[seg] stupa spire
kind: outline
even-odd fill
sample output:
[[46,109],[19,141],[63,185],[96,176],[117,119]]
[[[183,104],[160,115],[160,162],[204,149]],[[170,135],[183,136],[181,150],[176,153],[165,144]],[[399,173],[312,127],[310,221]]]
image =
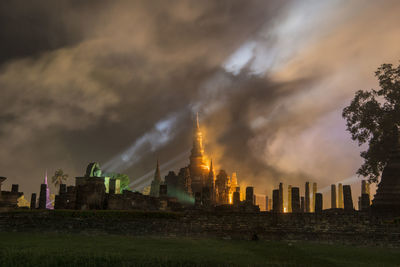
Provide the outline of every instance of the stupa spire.
[[159,161],[157,158],[156,168],[154,176],[154,180],[158,182],[161,182],[161,178],[159,165]]

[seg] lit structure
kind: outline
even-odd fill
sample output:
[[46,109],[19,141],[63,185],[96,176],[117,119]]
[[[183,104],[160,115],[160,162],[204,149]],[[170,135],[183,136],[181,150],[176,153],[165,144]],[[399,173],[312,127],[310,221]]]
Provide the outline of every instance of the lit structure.
[[344,208],[343,195],[343,186],[340,182],[338,185],[338,208],[344,209],[342,208]]
[[202,188],[206,185],[206,181],[209,173],[209,168],[205,163],[203,146],[202,133],[199,125],[198,114],[196,114],[196,118],[193,136],[193,146],[191,151],[189,168],[190,172],[191,179],[192,185],[191,183],[192,193],[200,192],[201,194]]
[[51,200],[50,199],[50,190],[48,184],[47,169],[45,175],[44,183],[46,186],[46,209],[54,209],[54,207]]
[[313,193],[312,197],[313,203],[311,208],[313,213],[314,211],[315,213],[316,201],[317,185],[318,184],[314,182],[313,185]]
[[[176,197],[179,201],[193,204],[197,195],[198,204],[202,204],[208,206],[218,204],[234,204],[234,193],[238,192],[240,197],[240,189],[238,185],[237,174],[234,172],[230,178],[224,170],[215,173],[212,159],[209,166],[207,165],[204,153],[202,132],[200,126],[198,114],[197,113],[193,125],[193,137],[191,153],[189,159],[189,165],[180,169],[178,176],[174,171],[170,171],[163,181],[168,188],[167,192],[170,197]],[[159,177],[158,162],[157,166],[152,184],[151,190],[156,191],[156,186],[163,183]]]

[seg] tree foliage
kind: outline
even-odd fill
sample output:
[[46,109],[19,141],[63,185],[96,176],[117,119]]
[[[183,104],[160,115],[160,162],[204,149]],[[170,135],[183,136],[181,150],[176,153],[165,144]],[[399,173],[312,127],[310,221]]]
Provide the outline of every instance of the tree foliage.
[[115,173],[107,173],[103,175],[114,179],[120,179],[120,185],[121,191],[126,190],[130,190],[129,186],[130,182],[130,180],[129,176],[125,174]]
[[61,184],[62,184],[67,180],[68,176],[68,174],[65,174],[63,170],[61,169],[59,169],[55,171],[55,173],[52,178],[52,183],[57,187]]
[[350,105],[344,108],[342,115],[346,120],[347,130],[352,134],[352,139],[358,141],[359,146],[364,144],[368,144],[368,149],[360,154],[363,159],[364,157],[364,162],[357,172],[358,175],[366,177],[372,182],[377,182],[380,175],[387,161],[389,153],[398,137],[397,129],[400,124],[400,65],[394,68],[392,64],[383,64],[376,70],[375,75],[379,82],[380,89],[362,90],[357,91]]

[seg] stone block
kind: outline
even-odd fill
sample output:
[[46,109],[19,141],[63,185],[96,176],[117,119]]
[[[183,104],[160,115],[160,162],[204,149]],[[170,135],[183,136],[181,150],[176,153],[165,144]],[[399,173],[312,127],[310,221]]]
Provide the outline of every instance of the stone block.
[[344,185],[343,188],[343,197],[344,209],[348,211],[353,211],[354,209],[352,198],[351,190],[351,186],[349,185]]
[[321,213],[323,208],[323,197],[322,193],[316,193],[315,196],[315,212],[317,213]]
[[300,195],[299,188],[297,187],[292,187],[291,190],[291,204],[292,212],[297,213],[299,213],[301,211],[300,208]]

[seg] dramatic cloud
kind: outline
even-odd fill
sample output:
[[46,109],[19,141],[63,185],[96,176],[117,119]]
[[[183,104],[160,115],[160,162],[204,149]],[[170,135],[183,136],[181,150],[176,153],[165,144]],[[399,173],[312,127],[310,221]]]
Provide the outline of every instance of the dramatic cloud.
[[0,165],[1,175],[9,177],[8,183],[19,183],[25,193],[37,192],[44,172],[62,168],[71,176],[68,183],[74,183],[73,176],[82,175],[88,162],[99,161],[107,170],[125,172],[131,176],[133,189],[141,189],[149,183],[156,159],[160,158],[163,173],[187,164],[186,157],[191,145],[192,113],[199,111],[206,138],[206,152],[214,161],[217,167],[226,169],[229,173],[236,171],[242,184],[255,185],[257,193],[268,194],[281,181],[287,184],[302,186],[306,180],[318,182],[320,189],[353,176],[361,162],[358,148],[346,133],[341,111],[349,102],[355,90],[376,87],[373,72],[381,63],[398,63],[400,34],[399,5],[396,1],[375,2],[369,1],[280,1],[274,5],[271,1],[159,1],[50,1],[40,1],[34,4],[18,1],[0,5],[0,91]]

